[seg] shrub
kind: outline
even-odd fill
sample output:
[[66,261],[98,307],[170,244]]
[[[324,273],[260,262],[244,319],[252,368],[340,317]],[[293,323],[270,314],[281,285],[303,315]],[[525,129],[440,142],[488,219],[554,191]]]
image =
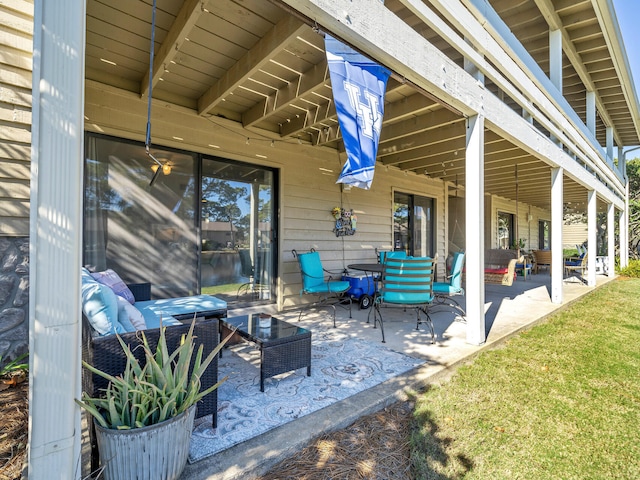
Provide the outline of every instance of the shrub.
[[628,266],[620,270],[620,275],[628,277],[640,278],[640,260],[636,259],[630,259]]

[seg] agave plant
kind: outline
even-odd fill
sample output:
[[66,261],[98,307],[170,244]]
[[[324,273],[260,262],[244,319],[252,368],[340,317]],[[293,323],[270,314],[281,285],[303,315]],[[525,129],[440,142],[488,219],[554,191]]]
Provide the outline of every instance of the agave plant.
[[103,397],[95,398],[83,392],[82,399],[75,401],[90,413],[102,427],[112,429],[128,429],[139,428],[159,423],[174,417],[187,410],[205,396],[219,387],[227,378],[226,376],[208,389],[200,391],[200,378],[229,337],[225,338],[207,357],[203,359],[203,346],[200,345],[193,360],[193,369],[190,376],[189,371],[195,346],[193,333],[195,321],[182,339],[179,347],[169,354],[167,346],[164,326],[161,330],[156,349],[153,353],[143,332],[141,332],[143,349],[145,354],[145,365],[141,366],[128,345],[118,336],[119,341],[127,358],[125,369],[121,375],[115,376],[107,374],[83,361],[83,365],[89,370],[105,378],[110,382]]

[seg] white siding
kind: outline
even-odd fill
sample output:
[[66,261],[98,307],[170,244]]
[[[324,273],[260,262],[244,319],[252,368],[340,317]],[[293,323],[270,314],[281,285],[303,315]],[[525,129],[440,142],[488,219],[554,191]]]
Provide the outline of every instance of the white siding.
[[[190,110],[155,102],[153,106],[152,140],[155,144],[175,147],[268,166],[280,169],[280,181],[279,272],[280,276],[279,305],[285,307],[301,302],[299,294],[301,280],[297,263],[291,250],[306,251],[313,247],[320,252],[325,268],[339,273],[350,263],[366,261],[376,262],[375,249],[392,245],[393,234],[392,208],[394,190],[435,198],[437,219],[436,244],[439,257],[438,274],[443,278],[446,241],[444,187],[443,182],[414,174],[405,174],[397,169],[378,166],[371,190],[354,189],[343,193],[339,184],[335,183],[343,162],[332,149],[276,140],[272,148],[271,140],[240,130],[235,123],[215,120],[219,125],[196,115]],[[146,109],[145,100],[126,92],[88,81],[86,92],[86,130],[143,141],[146,127]],[[335,223],[330,211],[337,206],[352,209],[358,218],[356,235],[336,238],[333,228]],[[251,138],[248,146],[246,142],[247,135]]]
[[[525,239],[525,250],[539,249],[538,220],[550,220],[551,215],[550,212],[524,204],[520,202],[517,209],[517,237]],[[497,220],[498,212],[503,212],[513,214],[515,223],[516,207],[516,201],[504,198],[505,197],[491,196],[490,209],[491,223],[486,225],[487,229],[491,232],[490,242],[487,244],[487,248],[497,248],[498,244],[498,229]],[[528,214],[531,214],[531,221],[528,220]],[[516,227],[514,224],[514,231]]]

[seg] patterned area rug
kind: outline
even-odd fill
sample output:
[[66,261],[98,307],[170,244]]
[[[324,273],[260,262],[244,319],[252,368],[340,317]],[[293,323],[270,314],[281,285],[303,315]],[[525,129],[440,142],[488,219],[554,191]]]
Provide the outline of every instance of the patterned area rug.
[[380,342],[376,344],[345,336],[323,328],[319,331],[312,327],[312,370],[310,378],[306,376],[306,368],[265,380],[265,393],[259,391],[259,352],[254,346],[246,344],[226,349],[219,363],[219,377],[229,376],[228,380],[218,389],[218,425],[216,429],[211,428],[210,416],[197,421],[191,440],[189,462],[193,463],[272,429],[372,387],[424,363],[424,361],[387,349]]

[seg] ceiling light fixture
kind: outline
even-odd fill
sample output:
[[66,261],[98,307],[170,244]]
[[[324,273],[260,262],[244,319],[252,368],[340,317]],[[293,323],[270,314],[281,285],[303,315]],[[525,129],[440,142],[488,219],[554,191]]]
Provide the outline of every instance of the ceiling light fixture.
[[172,169],[172,167],[167,163],[165,163],[162,167],[162,171],[165,176],[170,174]]

